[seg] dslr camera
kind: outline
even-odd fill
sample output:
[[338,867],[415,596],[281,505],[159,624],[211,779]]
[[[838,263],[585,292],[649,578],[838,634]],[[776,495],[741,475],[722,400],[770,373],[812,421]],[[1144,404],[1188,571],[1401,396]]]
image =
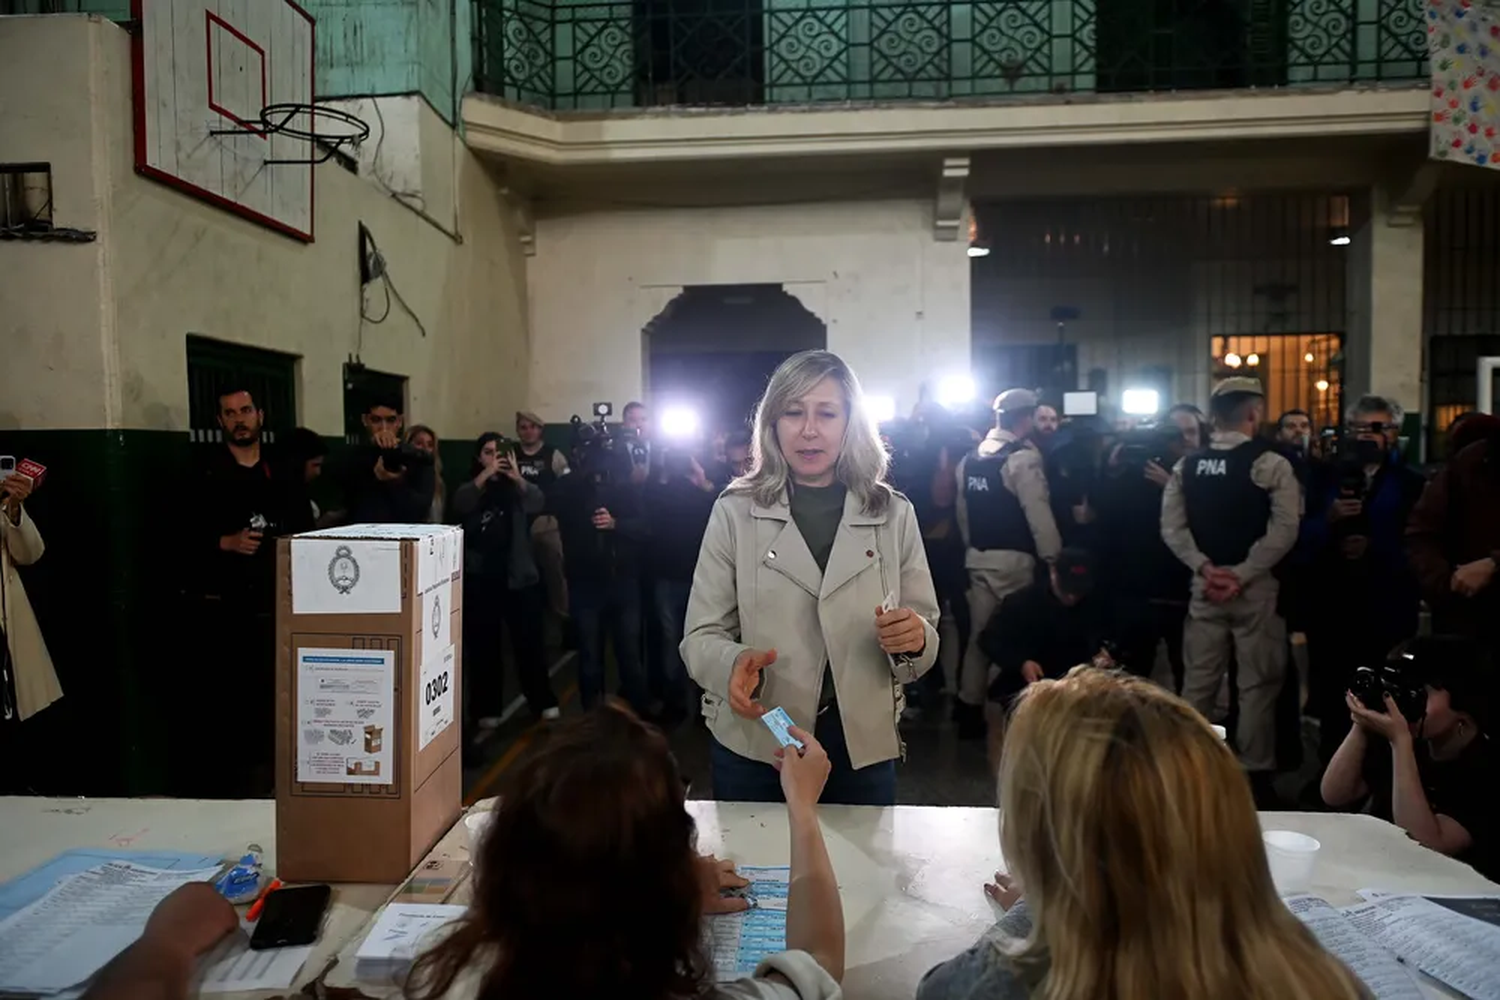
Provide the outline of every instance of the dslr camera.
[[1419,675],[1412,659],[1398,655],[1393,657],[1377,668],[1358,667],[1349,688],[1364,706],[1375,712],[1386,712],[1384,697],[1389,694],[1402,715],[1410,722],[1416,722],[1425,716],[1427,697],[1425,682]]

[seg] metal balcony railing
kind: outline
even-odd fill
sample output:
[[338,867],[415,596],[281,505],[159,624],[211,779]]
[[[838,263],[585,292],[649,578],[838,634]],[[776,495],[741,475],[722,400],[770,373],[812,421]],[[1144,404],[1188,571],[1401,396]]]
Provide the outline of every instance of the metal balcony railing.
[[744,106],[837,101],[943,101],[1031,94],[1120,93],[1419,80],[1427,76],[1426,35],[1420,0],[1000,0],[996,2],[907,2],[876,0],[630,0],[613,4],[554,0],[478,0],[476,12],[477,88],[517,102],[560,111],[667,106]]

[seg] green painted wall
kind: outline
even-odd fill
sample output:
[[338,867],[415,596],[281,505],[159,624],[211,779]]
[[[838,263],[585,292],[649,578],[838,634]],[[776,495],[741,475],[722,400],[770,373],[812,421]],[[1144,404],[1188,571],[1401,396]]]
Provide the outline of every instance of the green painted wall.
[[47,545],[43,559],[22,573],[65,693],[64,698],[25,724],[28,762],[36,791],[91,795],[132,794],[165,790],[161,744],[171,719],[159,709],[179,679],[176,635],[181,620],[175,596],[173,526],[181,516],[180,465],[186,454],[186,435],[165,432],[92,430],[0,433],[0,452],[33,458],[48,467],[48,478],[27,505]]
[[65,0],[61,3],[56,0],[11,0],[11,4],[5,9],[5,13],[24,14],[51,13],[59,12],[100,14],[116,21],[125,21],[131,18],[131,0]]
[[[62,700],[26,722],[27,776],[38,793],[97,796],[165,794],[173,791],[174,734],[181,733],[185,711],[217,711],[233,717],[233,706],[204,706],[193,701],[196,674],[216,667],[212,649],[191,648],[184,625],[190,612],[182,598],[183,558],[180,543],[191,484],[187,477],[194,456],[185,434],[172,431],[0,431],[0,454],[32,458],[48,467],[48,479],[26,504],[47,545],[43,559],[20,572],[66,694]],[[442,441],[441,453],[449,497],[467,477],[474,442],[462,438]],[[337,471],[347,450],[342,439],[329,439],[329,473],[314,487],[313,496],[326,510],[337,506]],[[548,442],[566,449],[572,434],[564,423],[547,427]]]
[[458,100],[468,88],[472,72],[472,0],[306,0],[302,6],[317,19],[317,64],[316,95],[321,99],[419,93],[451,124],[456,121],[455,80]]

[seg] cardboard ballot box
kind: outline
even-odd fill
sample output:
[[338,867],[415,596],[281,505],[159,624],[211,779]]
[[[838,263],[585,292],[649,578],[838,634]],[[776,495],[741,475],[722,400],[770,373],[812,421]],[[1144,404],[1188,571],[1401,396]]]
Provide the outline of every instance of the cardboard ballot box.
[[288,881],[401,883],[461,812],[461,660],[462,530],[440,525],[357,525],[278,540],[276,796],[277,875]]

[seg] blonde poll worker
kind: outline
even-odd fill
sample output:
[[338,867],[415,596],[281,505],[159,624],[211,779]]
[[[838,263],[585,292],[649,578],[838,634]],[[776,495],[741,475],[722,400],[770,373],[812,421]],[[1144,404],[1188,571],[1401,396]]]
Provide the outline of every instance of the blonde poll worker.
[[713,793],[722,800],[779,801],[783,795],[772,761],[780,744],[761,718],[769,709],[782,708],[825,747],[833,767],[822,802],[887,806],[895,801],[895,759],[905,751],[897,726],[904,702],[902,686],[919,678],[936,661],[938,606],[913,506],[885,482],[888,460],[854,372],[832,353],[811,350],[786,360],[773,375],[755,416],[750,472],[732,483],[715,506],[696,567],[681,652],[690,674],[704,690],[703,713],[710,732]]

